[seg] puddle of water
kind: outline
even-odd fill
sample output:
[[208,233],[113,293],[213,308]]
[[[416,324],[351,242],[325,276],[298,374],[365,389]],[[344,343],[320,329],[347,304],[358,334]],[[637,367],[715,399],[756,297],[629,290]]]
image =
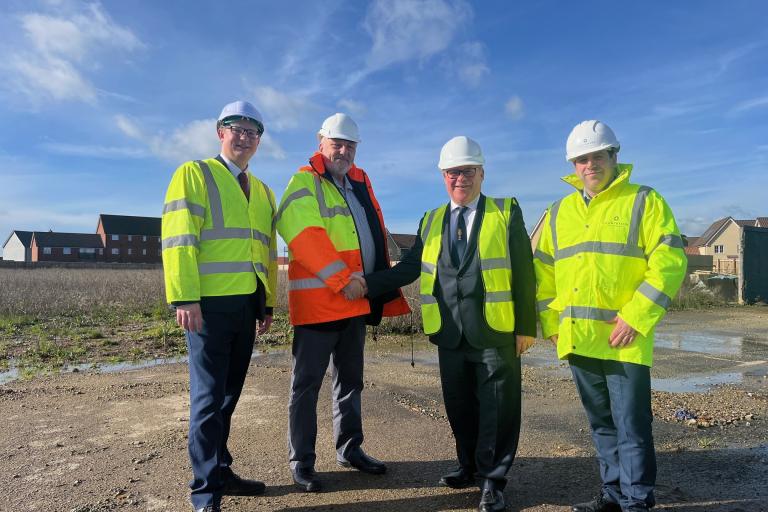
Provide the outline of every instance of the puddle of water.
[[745,336],[739,336],[702,332],[690,332],[682,333],[657,333],[655,340],[655,347],[665,348],[689,352],[696,352],[717,355],[741,355],[745,341]]
[[731,371],[719,373],[692,376],[677,378],[652,378],[651,387],[655,390],[675,393],[688,392],[706,392],[714,386],[722,384],[739,384],[747,386],[764,386],[768,385],[768,367],[764,366],[758,367],[751,367],[747,370],[736,372]]
[[[110,373],[150,368],[155,366],[188,362],[188,356],[178,356],[174,357],[161,358],[133,361],[125,361],[113,363],[86,363],[74,365],[66,365],[59,369],[53,371],[53,373],[60,373],[85,372],[92,371],[100,373]],[[10,362],[9,369],[0,373],[0,385],[6,384],[14,381],[20,379],[20,368],[15,365],[16,361],[12,359]],[[259,350],[254,350],[252,354],[251,359],[267,358],[285,351],[280,349],[271,349],[267,351]]]

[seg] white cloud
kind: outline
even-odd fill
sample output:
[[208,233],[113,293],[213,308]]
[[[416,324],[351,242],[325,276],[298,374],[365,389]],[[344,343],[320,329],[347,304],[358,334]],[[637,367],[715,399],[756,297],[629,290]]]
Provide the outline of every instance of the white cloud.
[[5,86],[15,94],[25,96],[36,106],[51,100],[56,101],[72,100],[93,103],[97,96],[97,89],[86,76],[86,71],[99,66],[99,56],[111,50],[131,51],[144,47],[143,43],[129,30],[114,23],[99,4],[87,4],[78,10],[67,14],[52,15],[41,13],[27,13],[19,17],[24,38],[16,49],[11,49],[4,64],[0,68],[14,78]]
[[350,87],[371,73],[397,63],[412,60],[423,60],[444,51],[450,44],[461,27],[465,25],[472,17],[472,10],[468,3],[463,0],[425,0],[418,2],[407,0],[375,0],[369,7],[364,23],[365,28],[372,38],[372,46],[366,60],[365,68],[351,74],[346,87]]
[[478,86],[490,71],[486,61],[486,51],[484,45],[479,42],[475,41],[465,43],[461,45],[454,65],[460,80],[470,86],[474,87]]
[[505,104],[505,111],[508,117],[514,120],[521,120],[524,116],[524,110],[523,103],[522,99],[518,96],[512,96]]
[[285,129],[297,128],[318,109],[307,98],[297,95],[290,95],[269,86],[258,86],[253,88],[253,93],[256,99],[256,106],[265,113],[265,129],[270,130],[281,131]]
[[138,159],[145,158],[150,155],[146,149],[130,147],[123,147],[88,145],[82,145],[52,142],[43,144],[43,149],[56,154],[112,159]]
[[768,96],[764,96],[762,97],[756,98],[742,102],[735,106],[731,111],[732,113],[736,113],[748,111],[758,108],[764,107],[768,107]]
[[[207,158],[220,152],[221,146],[215,130],[216,119],[207,119],[193,121],[176,129],[170,134],[161,133],[150,135],[143,132],[135,121],[123,115],[116,115],[115,121],[119,129],[127,136],[140,141],[146,145],[151,153],[164,160],[178,163],[195,159]],[[256,155],[278,160],[286,159],[286,154],[284,150],[272,137],[269,133],[263,133]]]
[[356,101],[348,99],[341,99],[337,102],[337,106],[342,110],[354,117],[362,117],[366,113],[367,109],[365,105],[361,102]]

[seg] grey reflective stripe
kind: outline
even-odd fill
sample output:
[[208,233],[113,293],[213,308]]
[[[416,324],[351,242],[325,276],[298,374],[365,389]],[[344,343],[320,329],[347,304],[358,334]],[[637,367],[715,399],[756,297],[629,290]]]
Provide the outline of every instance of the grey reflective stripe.
[[186,199],[179,199],[164,204],[162,213],[164,214],[175,211],[186,209],[193,215],[201,217],[205,217],[205,207],[191,202]]
[[648,282],[644,282],[639,286],[637,291],[656,304],[666,310],[671,305],[672,299],[668,295],[652,286]]
[[316,187],[317,200],[321,217],[329,218],[337,215],[352,216],[351,212],[347,206],[336,206],[329,208],[326,203],[323,189],[322,188],[322,178],[316,174],[314,175]]
[[311,191],[306,188],[302,188],[293,192],[283,199],[282,203],[275,217],[274,223],[276,224],[279,220],[283,213],[292,202],[299,199],[303,197],[312,196]]
[[633,206],[632,211],[629,229],[629,233],[627,241],[627,245],[638,246],[640,238],[640,227],[645,211],[646,198],[652,189],[646,186],[640,186],[637,192]]
[[270,254],[269,252],[270,257],[272,260],[276,260],[278,256],[277,250],[276,249],[274,250],[270,250]]
[[199,160],[196,162],[203,173],[209,200],[209,205],[213,229],[223,228],[224,224],[221,197],[220,193],[210,169],[206,162]]
[[571,317],[570,318],[593,320],[608,321],[613,319],[617,314],[619,310],[613,310],[582,306],[568,306],[560,315],[560,319]]
[[437,298],[430,294],[420,294],[420,300],[422,304],[436,304],[437,302]]
[[199,263],[198,266],[199,274],[202,275],[224,273],[232,273],[253,272],[254,268],[252,262],[210,262],[206,263]]
[[264,245],[269,246],[270,242],[270,236],[258,230],[254,229],[252,231],[252,236],[254,240],[257,240],[263,243]]
[[422,261],[421,266],[421,272],[423,272],[429,274],[433,274],[436,268],[436,265],[431,263]]
[[557,215],[559,208],[562,199],[555,202],[550,209],[550,227],[552,239],[553,247],[553,252],[557,258],[558,248],[556,229],[556,221]]
[[681,236],[677,235],[664,235],[659,239],[659,244],[663,244],[675,248],[684,249],[684,244]]
[[429,214],[425,223],[424,228],[421,233],[422,242],[425,243],[433,221],[436,214],[437,210],[432,210]]
[[512,298],[511,291],[497,291],[493,292],[485,292],[485,302],[512,302]]
[[501,212],[504,212],[504,205],[505,199],[503,198],[493,198],[493,201]]
[[573,256],[584,252],[616,255],[640,258],[644,258],[644,252],[640,247],[614,242],[607,242],[591,241],[584,242],[568,247],[562,249],[557,252],[557,260]]
[[316,274],[320,279],[324,281],[328,279],[335,274],[347,268],[345,263],[341,260],[336,260],[331,263],[325,267],[319,270]]
[[201,230],[201,235],[200,237],[201,241],[219,240],[226,239],[251,239],[251,230],[248,228],[214,228],[212,229],[205,229]]
[[554,265],[554,257],[541,251],[537,249],[534,253],[533,255],[534,259],[538,259],[543,263],[549,265]]
[[507,263],[507,258],[492,258],[482,259],[481,257],[480,263],[482,272],[483,271],[495,269],[501,269],[510,268]]
[[537,302],[537,312],[541,312],[547,309],[550,303],[553,302],[554,298],[552,298],[543,300]]
[[301,279],[291,280],[289,283],[289,290],[300,290],[315,289],[326,288],[325,283],[321,280],[317,278],[307,278],[305,279]]
[[162,240],[162,250],[169,249],[175,247],[183,247],[187,246],[198,247],[198,240],[196,236],[191,234],[181,235],[169,237]]
[[260,272],[266,275],[268,275],[268,271],[266,267],[261,263],[257,262],[254,262],[253,265],[256,271]]

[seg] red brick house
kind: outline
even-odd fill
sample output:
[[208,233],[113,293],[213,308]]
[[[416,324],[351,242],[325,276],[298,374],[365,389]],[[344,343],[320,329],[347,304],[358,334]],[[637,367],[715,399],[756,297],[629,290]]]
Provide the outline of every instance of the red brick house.
[[161,263],[161,219],[157,217],[148,217],[100,214],[96,231],[101,240],[104,251],[103,262],[157,263]]
[[62,262],[101,261],[103,248],[101,236],[94,234],[49,232],[34,231],[32,235],[31,244],[31,262],[53,261]]

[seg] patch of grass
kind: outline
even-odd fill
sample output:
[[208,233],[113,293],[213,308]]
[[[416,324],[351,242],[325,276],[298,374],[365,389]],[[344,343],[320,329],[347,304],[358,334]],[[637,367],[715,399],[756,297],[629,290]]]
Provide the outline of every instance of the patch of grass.
[[698,446],[702,449],[708,449],[716,447],[718,443],[717,439],[713,437],[701,437],[697,439]]
[[36,320],[32,315],[10,314],[0,316],[0,333],[14,334],[21,330],[21,328],[34,324]]
[[94,339],[100,339],[105,338],[103,334],[99,329],[93,328],[79,328],[74,331],[74,335],[75,339],[83,340]]
[[118,344],[120,343],[116,340],[111,338],[103,338],[99,345],[103,347],[112,347],[120,345]]

